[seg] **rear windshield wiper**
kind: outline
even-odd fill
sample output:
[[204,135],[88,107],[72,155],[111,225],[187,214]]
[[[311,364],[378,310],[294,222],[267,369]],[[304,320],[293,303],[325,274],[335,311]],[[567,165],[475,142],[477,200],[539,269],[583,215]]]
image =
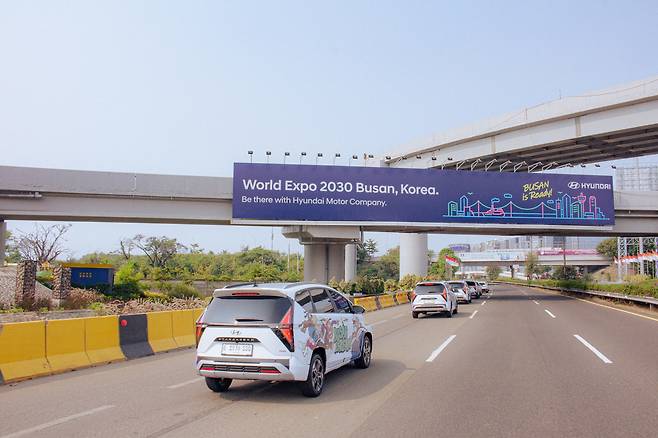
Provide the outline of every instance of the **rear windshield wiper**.
[[251,318],[235,318],[235,322],[261,322],[265,321],[263,319]]

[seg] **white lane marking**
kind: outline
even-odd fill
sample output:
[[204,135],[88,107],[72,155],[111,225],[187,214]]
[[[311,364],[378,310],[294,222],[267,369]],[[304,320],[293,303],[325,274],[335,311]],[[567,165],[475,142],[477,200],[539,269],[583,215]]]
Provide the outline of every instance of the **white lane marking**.
[[81,417],[94,414],[115,407],[114,405],[105,405],[96,408],[75,414],[64,417],[45,423],[26,429],[9,434],[1,436],[0,438],[13,438],[22,436],[43,430],[66,422],[74,420]]
[[379,321],[369,324],[372,326],[374,326],[390,321],[387,319]]
[[476,310],[470,315],[469,319],[473,319],[473,318],[478,312],[478,310]]
[[540,303],[538,301],[534,300],[532,300],[535,304],[539,305]]
[[583,338],[577,334],[572,335],[590,350],[602,361],[607,364],[609,364],[614,363],[609,359],[593,346]]
[[175,389],[191,384],[196,383],[203,379],[203,377],[197,377],[197,378],[180,383],[166,387],[166,389]]
[[434,350],[426,360],[426,362],[433,362],[436,358],[448,345],[456,336],[457,335],[452,335],[446,339],[436,350]]
[[553,318],[556,318],[556,316],[549,311],[550,310],[545,309],[544,310],[547,314]]
[[485,301],[481,303],[481,306],[485,305],[487,301]]
[[399,315],[394,316],[390,319],[396,319],[404,316],[404,314],[401,314]]

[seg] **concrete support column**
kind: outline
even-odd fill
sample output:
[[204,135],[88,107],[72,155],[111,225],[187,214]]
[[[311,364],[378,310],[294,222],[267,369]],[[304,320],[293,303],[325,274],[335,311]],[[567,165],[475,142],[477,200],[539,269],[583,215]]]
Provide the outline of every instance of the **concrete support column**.
[[314,244],[308,244],[304,245],[304,280],[311,282],[327,283],[332,279],[339,281],[344,280],[345,270],[345,244],[329,244],[318,243]]
[[6,223],[5,221],[0,219],[0,267],[4,266],[6,246],[6,232],[7,228]]
[[427,275],[428,261],[428,239],[426,234],[402,233],[400,236],[400,279],[406,275],[411,274],[423,277]]
[[356,278],[357,270],[357,244],[347,244],[345,247],[345,281],[351,281]]

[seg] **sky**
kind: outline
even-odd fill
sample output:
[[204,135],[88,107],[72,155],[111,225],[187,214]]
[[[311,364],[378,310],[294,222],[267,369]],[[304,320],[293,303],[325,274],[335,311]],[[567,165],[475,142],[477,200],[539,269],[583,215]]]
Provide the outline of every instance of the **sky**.
[[[569,95],[576,95],[658,74],[658,57],[654,56],[658,39],[658,4],[654,1],[540,1],[536,2],[346,1],[319,2],[297,1],[36,1],[0,1],[0,165],[138,172],[230,176],[234,162],[248,161],[247,150],[255,150],[254,161],[265,161],[265,151],[272,151],[272,162],[282,162],[283,152],[349,156],[366,153],[382,156],[418,138]],[[72,256],[116,249],[119,239],[136,234],[165,235],[215,251],[271,245],[272,228],[169,225],[75,223],[66,241]],[[479,242],[488,237],[437,235],[429,237],[432,250],[453,242]],[[397,234],[372,233],[382,251],[398,244]],[[275,228],[273,246],[280,250],[300,250],[298,243],[288,241]],[[9,221],[9,230],[32,230],[34,223]],[[658,162],[655,156],[642,162]]]

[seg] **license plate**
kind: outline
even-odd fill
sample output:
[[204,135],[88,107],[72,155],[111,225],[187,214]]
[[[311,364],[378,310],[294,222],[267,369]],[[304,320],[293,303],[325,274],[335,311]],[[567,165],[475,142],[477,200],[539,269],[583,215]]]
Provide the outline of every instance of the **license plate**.
[[249,344],[238,344],[226,343],[222,345],[222,355],[245,356],[252,356],[253,350],[253,345]]

